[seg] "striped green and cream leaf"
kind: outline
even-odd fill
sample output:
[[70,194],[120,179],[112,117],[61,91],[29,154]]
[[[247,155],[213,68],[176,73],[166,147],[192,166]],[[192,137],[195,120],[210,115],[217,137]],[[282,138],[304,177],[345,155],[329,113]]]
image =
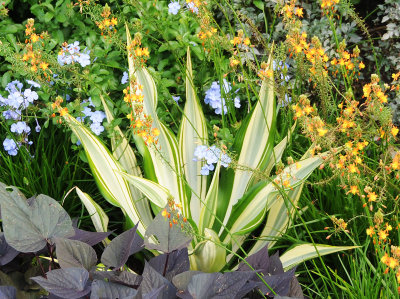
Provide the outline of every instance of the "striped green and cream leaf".
[[107,232],[109,219],[107,215],[104,211],[88,194],[83,192],[77,187],[76,188],[76,192],[78,196],[84,205],[90,216],[94,226],[97,232]]
[[[132,57],[128,53],[129,75],[130,78],[135,78],[138,84],[142,86],[144,113],[151,116],[153,123],[153,127],[158,128],[160,133],[157,138],[158,142],[157,146],[149,146],[148,149],[154,166],[154,170],[158,183],[168,189],[173,197],[178,200],[182,204],[183,214],[187,217],[189,214],[189,202],[186,198],[181,159],[179,154],[178,143],[174,135],[159,119],[156,112],[157,104],[157,92],[156,85],[151,75],[145,67],[135,65]],[[127,46],[131,47],[131,37],[127,26],[126,25],[127,41]],[[131,84],[130,92],[134,92],[134,86]]]
[[146,227],[141,216],[139,211],[132,200],[129,184],[117,171],[122,171],[123,169],[117,161],[100,140],[97,136],[96,136],[87,128],[73,117],[67,113],[63,117],[66,123],[81,142],[85,150],[88,161],[94,177],[101,193],[110,203],[123,209],[126,214],[134,224],[139,222],[138,229],[143,236]]
[[357,246],[333,246],[317,244],[301,244],[296,246],[286,251],[283,255],[279,256],[282,263],[284,269],[287,270],[307,260],[341,251],[349,250],[357,248]]
[[188,47],[187,54],[186,77],[186,101],[183,115],[179,131],[179,149],[184,169],[185,177],[191,191],[192,191],[190,199],[190,210],[191,218],[197,223],[199,223],[200,212],[205,198],[207,185],[207,176],[200,176],[200,171],[205,162],[199,161],[193,161],[195,148],[199,145],[208,145],[207,126],[205,118],[194,88],[192,66],[190,52]]
[[221,165],[218,161],[213,177],[212,181],[209,188],[206,196],[204,205],[203,205],[201,210],[198,228],[201,234],[206,228],[212,228],[215,220],[217,205],[218,201],[219,183],[220,169]]
[[[116,125],[113,129],[114,134],[111,138],[111,143],[113,156],[117,159],[126,172],[132,175],[140,177],[142,176],[139,166],[138,167],[136,157],[127,139],[120,128]],[[131,192],[132,198],[136,206],[139,211],[145,225],[146,227],[151,223],[153,219],[149,204],[147,198],[144,198],[143,194],[136,188],[132,184],[128,184]],[[100,96],[106,115],[108,123],[111,123],[114,117],[107,104],[103,96]]]
[[[248,169],[239,169],[235,171],[232,185],[226,207],[222,207],[226,210],[224,221],[226,225],[233,207],[249,188],[252,182],[253,169],[264,170],[270,159],[273,149],[275,126],[276,111],[273,81],[273,77],[263,81],[259,94],[259,99],[248,121],[242,124],[240,131],[235,141],[239,155],[237,163],[243,168]],[[272,70],[272,52],[268,61]]]
[[138,189],[153,203],[158,206],[160,210],[166,206],[168,202],[168,199],[172,198],[172,197],[168,190],[164,187],[150,180],[140,177],[134,176],[122,171],[116,171],[125,179],[128,181]]

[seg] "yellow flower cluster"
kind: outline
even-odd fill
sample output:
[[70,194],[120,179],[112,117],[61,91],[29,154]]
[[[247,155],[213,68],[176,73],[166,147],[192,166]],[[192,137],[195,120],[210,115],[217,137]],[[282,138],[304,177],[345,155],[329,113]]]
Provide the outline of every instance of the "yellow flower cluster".
[[146,62],[150,55],[149,51],[147,47],[141,47],[141,41],[142,37],[140,33],[136,33],[134,37],[134,38],[129,46],[127,46],[127,50],[129,54],[129,56],[133,58],[135,62],[141,63],[142,64]]
[[181,204],[177,203],[175,203],[172,199],[168,199],[168,206],[162,210],[162,211],[161,215],[169,221],[169,226],[171,227],[174,225],[180,224],[181,228],[184,228],[184,226],[187,222],[187,218],[182,216],[181,212],[182,208]]
[[28,19],[25,30],[26,38],[25,43],[26,45],[21,58],[22,61],[30,64],[30,70],[35,73],[41,70],[44,76],[50,78],[48,74],[52,74],[52,72],[49,68],[49,63],[43,60],[42,56],[41,47],[44,45],[39,45],[39,41],[43,40],[48,37],[47,32],[42,32],[40,35],[35,33],[34,19]]
[[294,15],[295,15],[300,18],[302,18],[304,13],[303,8],[295,6],[297,1],[298,0],[291,0],[290,2],[284,5],[281,11],[281,12],[286,19],[292,19]]
[[324,10],[331,9],[333,12],[334,10],[334,6],[340,2],[340,0],[322,0],[321,4],[321,8]]
[[292,110],[293,108],[295,114],[293,119],[300,119],[304,129],[305,134],[314,142],[317,138],[325,136],[328,132],[326,125],[322,120],[317,114],[316,108],[311,106],[309,100],[304,94],[299,97],[298,103],[292,105]]
[[151,116],[144,113],[143,110],[143,87],[135,81],[131,82],[131,86],[124,89],[124,101],[127,102],[132,109],[132,112],[126,116],[131,122],[130,126],[133,130],[134,134],[142,137],[146,145],[154,144],[158,143],[157,137],[160,133],[159,129],[152,127],[153,122]]
[[117,18],[113,17],[111,17],[111,10],[107,3],[103,9],[102,13],[101,14],[102,20],[98,21],[96,21],[96,24],[101,31],[101,35],[104,35],[104,33],[107,33],[109,37],[111,34],[116,32],[115,26],[116,27],[118,23],[118,22]]

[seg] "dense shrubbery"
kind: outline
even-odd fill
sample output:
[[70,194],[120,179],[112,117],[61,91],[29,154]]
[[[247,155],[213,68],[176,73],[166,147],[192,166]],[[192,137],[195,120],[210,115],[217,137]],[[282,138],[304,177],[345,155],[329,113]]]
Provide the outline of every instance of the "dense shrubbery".
[[[14,288],[0,287],[0,293],[14,294],[23,290],[10,281],[18,275],[15,260],[35,264],[37,270],[24,274],[37,282],[52,294],[63,297],[118,298],[155,297],[172,298],[213,297],[212,288],[227,285],[221,292],[227,297],[241,297],[253,290],[252,297],[303,296],[291,269],[296,265],[304,295],[310,297],[395,298],[400,281],[400,266],[398,202],[400,166],[398,101],[400,94],[398,2],[383,0],[374,11],[366,11],[361,2],[346,0],[295,1],[145,1],[137,0],[115,1],[25,1],[26,7],[7,0],[0,5],[0,84],[0,181],[17,187],[30,197],[42,192],[58,200],[66,210],[51,199],[50,206],[56,207],[69,231],[60,235],[45,235],[54,229],[38,220],[52,218],[41,205],[50,198],[41,195],[26,199],[14,188],[12,194],[2,187],[0,202],[3,222],[1,273]],[[90,236],[72,225],[69,216],[78,217],[79,225],[102,233],[103,245],[107,245],[99,264],[94,250],[88,245],[68,239],[70,230]],[[9,213],[14,204],[20,215],[35,215],[26,226],[40,232],[36,241],[19,232]],[[115,245],[123,235],[133,249],[116,264],[102,259],[110,247],[118,254],[121,244]],[[58,275],[81,281],[74,290],[55,284]],[[270,265],[260,264],[261,256],[280,249],[282,266],[275,255],[267,259],[279,269],[275,274]],[[174,234],[167,251],[152,243],[165,241],[165,235]],[[243,266],[246,260],[254,270],[262,270],[264,282],[259,282],[256,273]],[[109,228],[122,233],[111,242],[106,238]],[[189,269],[224,274],[187,272],[191,279],[181,280]],[[143,241],[148,242],[146,251],[133,250]],[[80,247],[86,256],[74,257]],[[30,291],[36,287],[31,280],[27,280]],[[102,271],[104,267],[115,268],[109,272]],[[127,259],[135,253],[135,261]]]

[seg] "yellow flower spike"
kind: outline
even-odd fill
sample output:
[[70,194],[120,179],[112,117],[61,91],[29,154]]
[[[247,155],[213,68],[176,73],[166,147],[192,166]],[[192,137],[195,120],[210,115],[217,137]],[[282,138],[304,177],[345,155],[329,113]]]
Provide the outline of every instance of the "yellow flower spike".
[[377,194],[375,192],[371,192],[366,196],[368,197],[368,201],[371,202],[375,202],[377,199]]
[[43,62],[40,63],[40,67],[44,72],[47,68],[48,70],[48,65],[50,64]]
[[158,128],[153,128],[152,130],[152,134],[155,136],[159,136],[160,132]]
[[381,229],[378,233],[379,238],[380,240],[384,240],[388,237],[388,233],[386,231],[382,230]]
[[322,136],[326,135],[326,134],[328,131],[328,129],[320,128],[317,129],[318,135],[322,137]]
[[392,257],[390,257],[388,262],[388,266],[393,269],[397,267],[399,264],[398,260]]
[[366,228],[366,232],[368,236],[373,237],[371,236],[375,234],[374,228],[375,227],[371,226],[367,229]]
[[60,116],[63,116],[67,114],[68,112],[68,108],[64,107],[66,108],[64,108],[60,110],[59,111]]
[[389,257],[386,252],[384,256],[382,256],[381,261],[382,263],[387,264],[387,263],[389,259]]
[[358,186],[354,185],[352,186],[351,186],[349,191],[348,192],[348,193],[352,193],[354,195],[359,194]]
[[391,130],[391,133],[394,137],[397,136],[397,135],[399,131],[399,129],[397,127],[393,126]]

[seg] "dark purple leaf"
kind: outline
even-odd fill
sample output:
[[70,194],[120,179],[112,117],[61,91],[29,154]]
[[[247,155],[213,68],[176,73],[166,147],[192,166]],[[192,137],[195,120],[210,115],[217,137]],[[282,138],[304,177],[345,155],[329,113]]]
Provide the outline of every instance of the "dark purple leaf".
[[154,289],[147,293],[143,295],[142,294],[142,299],[151,299],[158,298],[161,293],[163,290],[165,286],[162,286],[156,289]]
[[[145,234],[145,244],[148,249],[154,249],[159,250],[165,253],[169,253],[175,250],[181,249],[187,246],[191,242],[191,237],[187,233],[183,232],[179,225],[174,225],[170,226],[169,222],[160,212],[148,227]],[[158,244],[154,244],[148,240],[153,236],[158,240]]]
[[15,299],[16,297],[16,291],[15,287],[11,286],[0,286],[0,298],[5,299]]
[[180,290],[187,290],[187,286],[188,286],[193,276],[199,274],[203,273],[204,272],[196,271],[188,271],[181,273],[173,277],[172,281],[176,288]]
[[281,262],[279,256],[279,252],[276,252],[275,254],[270,257],[270,264],[268,269],[267,269],[269,274],[273,275],[278,274],[283,274],[284,272],[284,270]]
[[[291,284],[292,279],[294,276],[295,269],[291,269],[291,270],[281,274],[269,276],[265,276],[263,277],[264,281],[268,284],[268,286],[274,290],[276,294],[283,296],[287,296],[289,292]],[[269,288],[264,284],[259,286],[259,288],[264,294],[271,295],[273,294]]]
[[169,299],[176,298],[177,289],[165,278],[150,266],[149,263],[145,262],[145,267],[142,275],[143,279],[140,288],[142,294],[146,294],[152,292],[157,289],[163,287],[162,292],[157,296],[152,298],[163,299]]
[[67,237],[73,234],[72,222],[68,214],[58,202],[48,196],[42,194],[37,196],[30,206],[26,199],[15,187],[11,188],[14,192],[8,192],[4,184],[0,184],[0,203],[2,211],[2,215],[4,235],[8,244],[20,252],[36,252],[40,250],[45,246],[47,242],[52,243],[54,238],[59,237]]
[[249,280],[251,281],[247,281],[237,293],[234,298],[236,299],[240,299],[245,297],[244,296],[253,290],[261,285],[261,283],[255,281]]
[[300,285],[296,277],[294,276],[292,279],[288,296],[296,298],[304,298],[304,296]]
[[188,286],[188,292],[195,298],[207,298],[230,299],[235,298],[236,294],[241,290],[248,280],[252,278],[255,274],[254,271],[235,271],[237,272],[217,273],[204,273],[193,276],[191,281]]
[[109,236],[112,232],[92,232],[79,229],[75,227],[74,226],[75,235],[69,238],[69,239],[73,240],[77,240],[85,243],[91,246],[93,246],[102,241]]
[[174,251],[170,253],[166,253],[155,257],[150,260],[149,263],[156,271],[165,277],[170,281],[171,281],[173,277],[177,275],[190,269],[190,264],[188,256],[188,252],[187,248],[182,248],[184,249]]
[[94,280],[92,284],[92,290],[90,298],[93,299],[120,299],[132,296],[134,296],[137,294],[137,290],[134,289],[129,287],[114,283],[110,282],[106,282],[101,280]]
[[181,291],[181,290],[176,293],[176,294],[178,298],[185,299],[193,299],[193,296],[191,295],[190,294],[188,291]]
[[82,267],[89,271],[96,266],[97,262],[97,257],[96,253],[92,247],[85,243],[76,240],[72,240],[60,238],[56,238],[56,253],[58,262],[62,268],[77,268]]
[[90,292],[91,288],[89,278],[89,274],[87,270],[82,268],[68,268],[64,269],[58,269],[50,271],[46,273],[47,279],[40,276],[35,277],[31,278],[33,280],[49,292],[57,296],[64,298],[76,299],[86,295]]
[[0,234],[0,266],[3,266],[7,264],[13,260],[19,253],[19,252],[12,247],[8,245],[8,244],[5,239],[4,235],[1,231]]
[[[255,270],[261,270],[261,271],[264,275],[268,275],[270,266],[270,258],[268,252],[268,245],[267,245],[254,254],[246,258],[245,261]],[[238,267],[238,271],[250,271],[252,270],[246,263],[242,262],[241,261]]]
[[103,253],[101,258],[101,262],[105,265],[117,269],[123,266],[131,255],[143,249],[143,240],[136,232],[138,224],[136,226],[113,239],[110,243],[105,249]]
[[108,281],[117,283],[132,287],[138,287],[142,281],[142,277],[133,273],[132,273],[125,271],[96,271],[92,273],[92,274],[95,279],[107,279]]

